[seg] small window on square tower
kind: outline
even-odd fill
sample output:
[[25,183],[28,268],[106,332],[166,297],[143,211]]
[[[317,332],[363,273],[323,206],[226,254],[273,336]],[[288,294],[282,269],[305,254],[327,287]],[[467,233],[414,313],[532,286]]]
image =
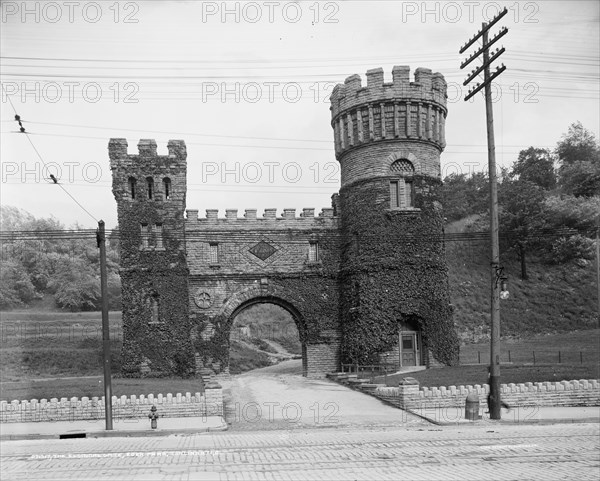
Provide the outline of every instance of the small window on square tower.
[[129,177],[128,181],[129,193],[131,199],[134,200],[136,195],[136,179],[133,177]]
[[318,262],[319,260],[319,249],[318,242],[316,241],[310,241],[309,244],[309,259],[308,257],[309,262],[314,263]]
[[219,247],[218,243],[209,243],[209,265],[214,266],[220,265],[219,264]]
[[171,196],[172,191],[171,188],[171,182],[170,178],[167,177],[163,179],[164,200],[169,200]]
[[156,249],[164,249],[163,238],[163,225],[161,224],[155,224],[154,229],[155,241],[155,245]]
[[149,241],[150,239],[150,228],[149,224],[145,223],[141,223],[140,225],[141,231],[141,249],[144,250],[149,249],[150,245]]
[[160,306],[160,300],[159,295],[156,291],[152,291],[148,297],[147,296],[146,304],[150,312],[149,324],[159,324],[160,322],[159,314]]
[[148,198],[149,200],[153,199],[154,182],[152,177],[147,177],[146,180],[147,188],[147,192]]

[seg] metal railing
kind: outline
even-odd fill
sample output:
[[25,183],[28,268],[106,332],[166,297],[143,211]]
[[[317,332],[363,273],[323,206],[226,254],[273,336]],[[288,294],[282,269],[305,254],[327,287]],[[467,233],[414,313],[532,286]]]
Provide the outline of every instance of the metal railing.
[[[520,349],[518,351],[512,350],[505,350],[501,352],[500,361],[502,363],[530,364],[534,365],[545,364],[567,364],[571,365],[578,364],[582,365],[585,363],[600,361],[600,354],[596,352],[569,350],[535,350],[527,351]],[[459,364],[463,365],[474,364],[489,364],[489,351],[484,351],[478,350],[460,354]]]
[[399,363],[380,363],[378,364],[363,365],[355,364],[341,364],[342,372],[353,374],[357,374],[357,377],[361,379],[368,379],[372,382],[374,382],[375,378],[383,376],[384,382],[387,383],[387,375],[389,374],[396,373],[400,368]]

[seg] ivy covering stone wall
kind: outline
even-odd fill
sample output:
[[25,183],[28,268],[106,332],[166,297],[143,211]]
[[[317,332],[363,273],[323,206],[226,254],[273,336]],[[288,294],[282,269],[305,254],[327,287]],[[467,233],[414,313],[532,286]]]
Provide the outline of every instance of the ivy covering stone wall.
[[[186,191],[186,150],[183,141],[168,141],[168,155],[157,155],[157,145],[153,140],[140,140],[137,154],[128,154],[126,139],[112,139],[109,148],[113,178],[113,191],[118,207],[123,316],[122,375],[131,377],[177,375],[185,377],[192,375],[195,369],[193,348],[191,343],[188,298],[188,271],[185,253],[184,228],[184,214]],[[143,225],[154,227],[146,231],[147,237],[143,238]],[[148,178],[152,179],[152,193],[148,191]],[[164,179],[169,179],[169,191],[167,195]],[[135,179],[135,186],[132,193],[131,179]],[[155,228],[161,226],[160,232]]]
[[380,353],[392,349],[398,338],[400,322],[413,322],[422,333],[424,345],[441,364],[457,364],[459,343],[454,328],[449,294],[443,237],[443,220],[439,196],[440,180],[422,176],[414,176],[414,210],[390,210],[389,180],[385,178],[363,180],[345,187],[340,191],[343,243],[343,266],[340,273],[341,296],[343,323],[343,362],[365,364],[376,362]]

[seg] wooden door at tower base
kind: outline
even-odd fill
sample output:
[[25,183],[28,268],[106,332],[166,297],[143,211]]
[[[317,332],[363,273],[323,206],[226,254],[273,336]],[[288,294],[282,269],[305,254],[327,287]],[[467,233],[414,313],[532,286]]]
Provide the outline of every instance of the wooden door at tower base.
[[421,365],[420,360],[419,337],[417,332],[405,331],[400,332],[400,361],[402,367]]

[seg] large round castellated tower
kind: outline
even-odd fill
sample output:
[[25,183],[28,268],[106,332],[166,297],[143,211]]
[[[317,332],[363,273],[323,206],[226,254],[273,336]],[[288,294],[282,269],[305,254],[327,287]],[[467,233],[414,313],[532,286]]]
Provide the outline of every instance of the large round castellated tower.
[[348,76],[343,85],[336,85],[331,96],[332,126],[334,130],[336,156],[341,166],[341,185],[339,204],[343,242],[340,278],[343,343],[342,362],[375,362],[399,356],[403,365],[453,364],[457,359],[458,343],[452,321],[443,238],[443,218],[440,200],[440,155],[445,146],[446,83],[442,75],[423,68],[416,69],[414,82],[410,82],[410,67],[396,66],[392,70],[393,83],[384,83],[383,68],[367,71],[367,85],[362,87],[359,75]]

